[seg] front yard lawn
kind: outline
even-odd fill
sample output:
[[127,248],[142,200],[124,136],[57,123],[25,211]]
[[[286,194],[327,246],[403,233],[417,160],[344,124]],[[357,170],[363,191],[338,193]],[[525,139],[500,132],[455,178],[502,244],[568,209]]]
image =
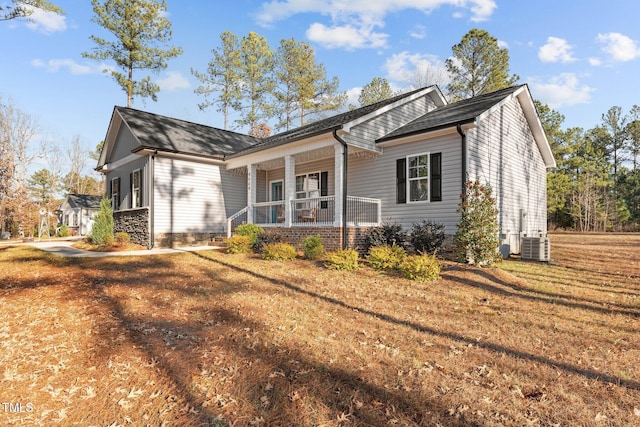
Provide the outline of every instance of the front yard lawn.
[[214,251],[157,256],[100,258],[60,258],[26,246],[0,247],[0,400],[0,424],[7,425],[157,426],[334,425],[550,426],[555,425],[626,426],[640,423],[640,235],[594,236],[557,235],[552,237],[553,265],[507,261],[498,268],[480,269],[444,261],[439,282],[413,282],[364,268],[353,272],[328,271],[320,262],[300,260],[288,263],[265,261],[254,255],[229,255]]

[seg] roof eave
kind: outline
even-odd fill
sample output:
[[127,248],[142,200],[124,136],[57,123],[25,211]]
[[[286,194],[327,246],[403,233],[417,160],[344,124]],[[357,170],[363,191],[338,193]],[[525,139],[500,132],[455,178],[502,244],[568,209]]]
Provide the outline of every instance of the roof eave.
[[324,128],[315,132],[310,133],[294,137],[290,139],[283,139],[283,140],[273,144],[267,144],[258,146],[250,147],[244,150],[228,155],[224,156],[224,159],[231,159],[258,152],[270,149],[295,142],[316,137],[324,134],[331,133],[335,130],[336,131],[343,129],[343,125],[337,125],[328,128]]
[[383,144],[398,139],[409,138],[414,136],[423,134],[436,132],[441,131],[446,129],[455,128],[458,126],[473,125],[467,127],[470,128],[475,127],[476,118],[465,119],[465,120],[448,123],[436,126],[405,133],[400,135],[397,135],[389,137],[384,137],[380,138],[375,141],[376,144]]

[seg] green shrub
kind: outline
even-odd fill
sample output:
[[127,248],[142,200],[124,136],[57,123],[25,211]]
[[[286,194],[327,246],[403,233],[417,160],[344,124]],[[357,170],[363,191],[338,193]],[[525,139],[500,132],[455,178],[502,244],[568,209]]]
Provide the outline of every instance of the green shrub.
[[440,269],[440,265],[437,259],[432,255],[423,254],[419,255],[414,255],[408,256],[399,264],[399,270],[404,277],[410,280],[425,281],[433,281],[439,279]]
[[326,256],[325,266],[330,269],[339,270],[351,271],[355,270],[359,267],[358,262],[359,255],[357,251],[353,249],[341,249],[328,253]]
[[445,239],[445,228],[444,224],[439,223],[429,220],[429,221],[423,219],[421,223],[414,223],[410,235],[410,240],[412,245],[416,251],[421,252],[434,253],[440,249]]
[[235,230],[234,234],[242,236],[250,236],[252,239],[252,244],[255,245],[258,241],[259,236],[264,233],[264,229],[258,225],[252,224],[243,224],[238,226]]
[[495,200],[492,195],[492,190],[490,186],[481,184],[477,181],[467,181],[465,190],[458,208],[461,217],[455,237],[456,256],[458,261],[481,265],[489,265],[501,259],[499,248],[499,234],[498,211]]
[[230,238],[226,239],[227,248],[227,252],[232,254],[245,253],[249,253],[253,251],[254,242],[252,236],[240,235],[235,235]]
[[296,249],[291,244],[285,243],[276,243],[264,244],[262,254],[262,259],[268,260],[283,261],[291,261],[295,259],[297,255]]
[[126,244],[130,243],[130,236],[128,233],[124,232],[117,232],[115,235],[115,242],[119,244]]
[[397,269],[406,256],[406,252],[402,247],[394,245],[391,246],[387,245],[382,246],[375,246],[370,248],[367,258],[370,266],[376,270],[393,270]]
[[368,251],[371,247],[388,245],[389,246],[395,245],[403,247],[405,245],[407,238],[406,234],[403,230],[401,225],[396,224],[385,223],[379,226],[370,228],[366,233],[365,238],[365,249]]
[[319,259],[324,253],[324,247],[320,236],[311,236],[306,238],[305,238],[302,244],[305,259],[314,260]]
[[66,224],[62,224],[58,229],[57,234],[58,237],[67,237],[71,235],[71,232]]
[[111,245],[114,241],[113,229],[114,227],[113,212],[110,199],[105,197],[101,200],[99,209],[95,216],[91,234],[91,240],[93,244],[100,245]]

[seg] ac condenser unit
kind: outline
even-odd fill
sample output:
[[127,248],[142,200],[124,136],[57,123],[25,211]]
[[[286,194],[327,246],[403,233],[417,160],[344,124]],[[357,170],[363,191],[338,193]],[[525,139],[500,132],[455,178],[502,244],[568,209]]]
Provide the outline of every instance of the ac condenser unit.
[[523,260],[550,261],[550,239],[547,237],[523,237],[521,244],[521,256]]

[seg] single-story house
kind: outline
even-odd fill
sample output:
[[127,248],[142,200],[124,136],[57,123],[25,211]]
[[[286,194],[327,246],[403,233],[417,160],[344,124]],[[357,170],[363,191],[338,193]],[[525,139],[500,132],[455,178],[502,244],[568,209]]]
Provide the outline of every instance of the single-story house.
[[454,235],[460,218],[456,210],[467,178],[491,185],[497,200],[502,246],[512,253],[518,253],[521,236],[526,233],[546,233],[546,169],[556,165],[527,85],[520,85],[454,103],[448,103],[437,86],[422,88],[262,139],[129,108],[114,107],[97,170],[106,174],[108,196],[112,199],[116,231],[127,231],[137,243],[167,246],[208,241],[216,234],[229,234],[240,223],[254,223],[273,230],[294,243],[310,235],[322,235],[327,248],[357,245],[367,228],[386,222],[399,223],[409,232],[413,223],[428,219],[445,224],[445,234]]
[[91,232],[95,215],[99,209],[102,196],[82,194],[68,194],[58,209],[59,217],[59,223],[66,225],[73,235],[89,235]]

